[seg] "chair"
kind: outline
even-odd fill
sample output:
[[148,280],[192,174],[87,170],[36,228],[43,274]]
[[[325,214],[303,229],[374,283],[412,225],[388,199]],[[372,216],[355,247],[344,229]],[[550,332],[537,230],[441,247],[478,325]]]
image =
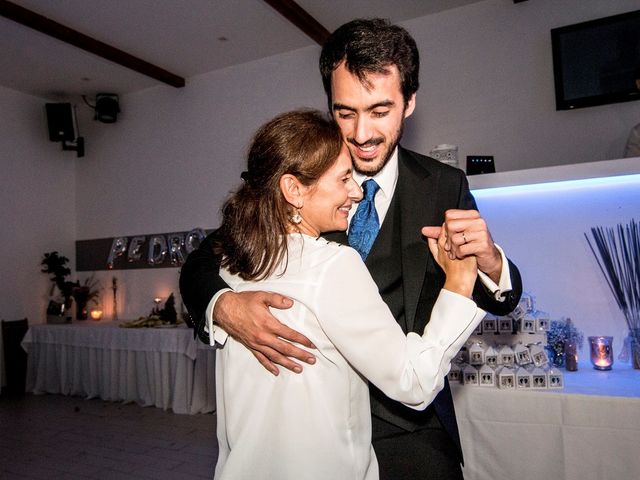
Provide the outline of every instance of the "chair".
[[4,360],[7,386],[3,389],[3,393],[10,395],[22,395],[25,393],[27,364],[27,354],[20,344],[28,329],[28,318],[12,321],[2,320],[1,324],[4,352]]

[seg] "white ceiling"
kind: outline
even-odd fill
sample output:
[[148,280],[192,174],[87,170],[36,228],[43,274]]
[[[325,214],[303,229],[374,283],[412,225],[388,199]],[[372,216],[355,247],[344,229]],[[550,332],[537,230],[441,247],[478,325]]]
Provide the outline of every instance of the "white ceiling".
[[[189,78],[199,74],[313,45],[313,41],[262,0],[11,0],[16,4],[160,67],[186,79],[188,88]],[[29,94],[54,100],[83,94],[90,95],[100,92],[124,94],[162,84],[157,80],[143,75],[0,16],[0,85]],[[480,1],[476,0],[297,0],[298,4],[329,31],[354,18],[383,17],[398,22]]]

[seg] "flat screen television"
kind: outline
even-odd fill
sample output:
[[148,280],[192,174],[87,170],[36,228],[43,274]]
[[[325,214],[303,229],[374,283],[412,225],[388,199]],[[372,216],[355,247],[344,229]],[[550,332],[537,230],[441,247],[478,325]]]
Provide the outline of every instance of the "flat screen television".
[[640,10],[552,29],[551,33],[556,101],[556,110],[566,110],[640,99]]

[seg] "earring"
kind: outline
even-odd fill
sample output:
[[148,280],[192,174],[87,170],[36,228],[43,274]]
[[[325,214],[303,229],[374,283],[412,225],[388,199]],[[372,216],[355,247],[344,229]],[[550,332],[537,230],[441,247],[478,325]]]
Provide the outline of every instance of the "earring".
[[302,219],[302,218],[298,211],[296,211],[290,218],[291,222],[296,225],[301,223]]
[[299,208],[302,208],[297,206],[295,212],[291,215],[290,220],[293,224],[300,224],[302,220],[302,216],[300,214]]

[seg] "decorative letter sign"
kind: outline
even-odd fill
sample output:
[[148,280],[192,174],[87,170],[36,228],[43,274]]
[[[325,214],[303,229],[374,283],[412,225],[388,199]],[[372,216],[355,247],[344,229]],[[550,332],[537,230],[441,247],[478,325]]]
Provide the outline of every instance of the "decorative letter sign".
[[195,228],[190,231],[154,234],[91,240],[76,241],[76,271],[85,271],[152,268],[179,267],[184,263],[188,255],[199,247],[200,243],[205,239],[208,232],[201,228]]

